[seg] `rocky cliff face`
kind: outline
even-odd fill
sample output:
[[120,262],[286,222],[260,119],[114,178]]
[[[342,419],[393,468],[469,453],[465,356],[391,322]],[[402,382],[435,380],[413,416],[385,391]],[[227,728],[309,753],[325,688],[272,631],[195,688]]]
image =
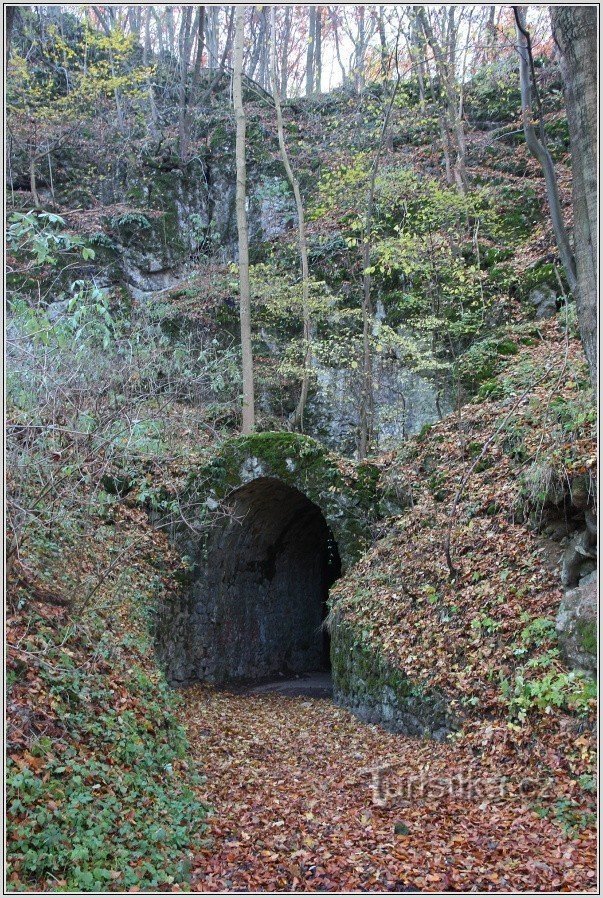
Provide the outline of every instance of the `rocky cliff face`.
[[[152,302],[177,286],[185,287],[190,277],[211,259],[223,264],[237,261],[237,237],[235,207],[235,173],[230,138],[224,138],[224,144],[216,143],[184,165],[176,156],[147,157],[124,178],[122,199],[145,210],[145,214],[128,213],[105,218],[103,232],[95,237],[110,265],[113,279],[122,284],[136,301]],[[375,433],[380,449],[390,449],[451,411],[451,403],[445,391],[428,377],[415,374],[396,358],[375,360]],[[306,432],[322,440],[327,447],[354,454],[359,423],[358,377],[353,369],[326,366],[314,360],[315,385],[310,398],[305,425]],[[261,164],[250,166],[248,210],[252,255],[261,256],[264,248],[289,235],[297,221],[292,193],[270,159]],[[275,351],[285,351],[287,336],[264,333],[262,338]],[[276,414],[268,391],[263,401],[267,415]],[[381,320],[387,323],[387,313],[381,308]]]
[[[424,426],[434,423],[453,409],[447,390],[443,392],[435,382],[412,371],[396,360],[377,360],[374,370],[375,433],[380,449],[387,450],[397,447],[409,436],[419,433]],[[328,446],[351,455],[355,449],[359,424],[359,393],[354,372],[347,368],[316,366],[316,387],[308,406],[308,431]]]
[[[203,257],[214,258],[223,263],[235,261],[237,256],[237,237],[235,211],[236,179],[233,154],[219,147],[182,164],[177,157],[145,158],[142,165],[133,170],[124,184],[124,199],[157,215],[122,215],[107,221],[106,228],[111,240],[111,256],[117,276],[137,300],[150,300],[156,293],[170,289],[183,281],[202,261]],[[282,181],[267,170],[254,171],[249,186],[249,224],[252,246],[277,239],[293,226],[295,218],[293,200],[281,189]]]

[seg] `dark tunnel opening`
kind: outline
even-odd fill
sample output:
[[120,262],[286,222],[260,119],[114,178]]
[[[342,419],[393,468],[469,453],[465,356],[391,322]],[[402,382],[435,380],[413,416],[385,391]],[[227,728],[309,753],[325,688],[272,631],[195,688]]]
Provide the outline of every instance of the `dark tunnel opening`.
[[258,478],[229,495],[224,523],[216,528],[208,547],[206,589],[218,642],[219,669],[216,679],[223,682],[255,682],[275,676],[288,676],[330,669],[330,640],[325,624],[329,589],[341,574],[341,561],[336,541],[319,507],[300,491],[275,478]]

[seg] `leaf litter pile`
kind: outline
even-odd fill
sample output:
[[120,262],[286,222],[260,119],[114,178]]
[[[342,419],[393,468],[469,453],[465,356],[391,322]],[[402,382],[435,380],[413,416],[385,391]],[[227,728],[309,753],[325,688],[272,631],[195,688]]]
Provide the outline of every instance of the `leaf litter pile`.
[[[533,810],[536,798],[522,790],[541,780],[531,754],[531,734],[515,735],[503,726],[489,726],[460,744],[446,745],[389,734],[378,727],[361,725],[352,715],[324,700],[269,695],[240,696],[194,687],[186,696],[186,720],[193,753],[208,781],[201,797],[213,806],[207,847],[192,863],[192,889],[199,891],[328,891],[557,890],[572,891],[593,889],[596,837],[590,830],[569,836],[557,823]],[[553,751],[556,796],[576,793],[571,775]],[[382,777],[373,771],[383,766]]]

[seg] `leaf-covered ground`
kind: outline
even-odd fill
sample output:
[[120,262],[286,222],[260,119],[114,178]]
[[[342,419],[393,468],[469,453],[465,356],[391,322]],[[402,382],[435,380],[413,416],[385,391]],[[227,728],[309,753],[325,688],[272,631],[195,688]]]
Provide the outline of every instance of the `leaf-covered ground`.
[[[388,526],[388,532],[333,591],[336,612],[362,632],[362,637],[418,683],[446,692],[459,712],[470,710],[481,715],[506,713],[516,674],[521,666],[529,679],[539,667],[525,669],[527,662],[545,656],[560,673],[564,666],[555,653],[554,621],[562,596],[559,564],[563,544],[545,538],[549,522],[584,528],[584,508],[596,503],[596,415],[580,342],[564,330],[561,314],[558,320],[511,329],[513,350],[500,374],[481,386],[482,395],[405,445],[387,464],[384,476],[390,488],[409,507]],[[455,574],[452,578],[445,558],[445,541],[451,522],[450,547]]]
[[[506,338],[515,344],[499,374],[483,385],[481,397],[381,462],[384,481],[409,506],[334,592],[336,608],[370,645],[417,683],[443,690],[461,721],[459,732],[445,744],[388,734],[324,700],[217,692],[201,686],[182,691],[179,727],[173,712],[174,698],[155,669],[147,628],[160,592],[176,588],[180,560],[134,501],[117,502],[81,524],[66,521],[52,533],[33,533],[26,558],[13,570],[8,624],[9,886],[12,890],[249,890],[595,891],[596,877],[594,700],[580,679],[572,680],[556,648],[552,625],[561,597],[556,561],[561,545],[544,538],[553,499],[566,494],[565,511],[591,502],[595,481],[594,417],[581,348],[561,318],[542,325],[511,327]],[[459,573],[451,580],[442,548],[456,492],[469,471],[452,530],[452,557]]]
[[[192,888],[198,891],[323,891],[336,890],[407,891],[478,890],[487,891],[592,890],[595,886],[596,835],[588,829],[574,832],[534,810],[537,772],[531,750],[531,732],[514,733],[505,727],[488,725],[457,744],[445,745],[389,734],[375,726],[363,726],[349,713],[324,700],[267,695],[234,695],[197,686],[185,694],[184,720],[188,728],[194,759],[208,781],[201,797],[214,807],[207,849],[192,862]],[[556,794],[569,802],[579,791],[557,753],[551,749]],[[385,798],[386,808],[374,800],[375,767],[386,767],[382,787],[398,795]]]

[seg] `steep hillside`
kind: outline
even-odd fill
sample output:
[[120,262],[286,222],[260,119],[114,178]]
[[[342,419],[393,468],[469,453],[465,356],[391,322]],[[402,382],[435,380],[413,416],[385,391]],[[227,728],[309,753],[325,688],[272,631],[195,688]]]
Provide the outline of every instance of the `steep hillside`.
[[[557,319],[540,325],[518,325],[508,333],[514,349],[500,373],[483,384],[478,398],[409,441],[387,460],[384,477],[389,486],[409,507],[356,569],[352,584],[336,586],[336,612],[361,626],[364,637],[380,646],[387,656],[427,685],[440,687],[480,715],[493,713],[509,701],[500,690],[499,676],[512,688],[515,669],[531,661],[531,649],[550,649],[545,621],[554,619],[562,596],[561,557],[564,547],[587,526],[585,521],[597,508],[595,411],[581,347],[575,336],[563,332],[563,312]],[[520,635],[528,623],[537,639],[522,646]],[[484,678],[486,657],[494,664],[494,681]],[[588,576],[589,559],[585,556],[580,576]],[[571,561],[566,553],[564,578]],[[449,541],[450,566],[445,555]],[[543,626],[531,626],[537,618]],[[511,699],[522,699],[511,691]]]
[[[576,812],[591,800],[579,785],[590,785],[596,748],[595,685],[589,674],[596,668],[596,586],[590,583],[593,600],[578,623],[578,635],[567,632],[567,615],[559,615],[560,605],[572,608],[596,564],[595,540],[587,538],[595,522],[597,486],[595,410],[582,348],[562,315],[543,325],[518,325],[511,332],[515,350],[500,373],[482,385],[480,397],[413,439],[385,460],[384,480],[408,509],[395,519],[349,577],[336,585],[331,598],[331,619],[349,629],[350,639],[382,660],[357,669],[352,662],[342,665],[340,694],[370,720],[387,720],[387,707],[396,705],[395,688],[402,688],[401,704],[410,686],[418,696],[436,693],[444,697],[456,739],[493,758],[503,745],[511,746],[508,764],[517,764],[540,785],[568,776],[574,781]],[[554,785],[544,811],[558,815],[564,798]],[[520,747],[529,745],[529,763]],[[391,672],[384,688],[383,668]]]

